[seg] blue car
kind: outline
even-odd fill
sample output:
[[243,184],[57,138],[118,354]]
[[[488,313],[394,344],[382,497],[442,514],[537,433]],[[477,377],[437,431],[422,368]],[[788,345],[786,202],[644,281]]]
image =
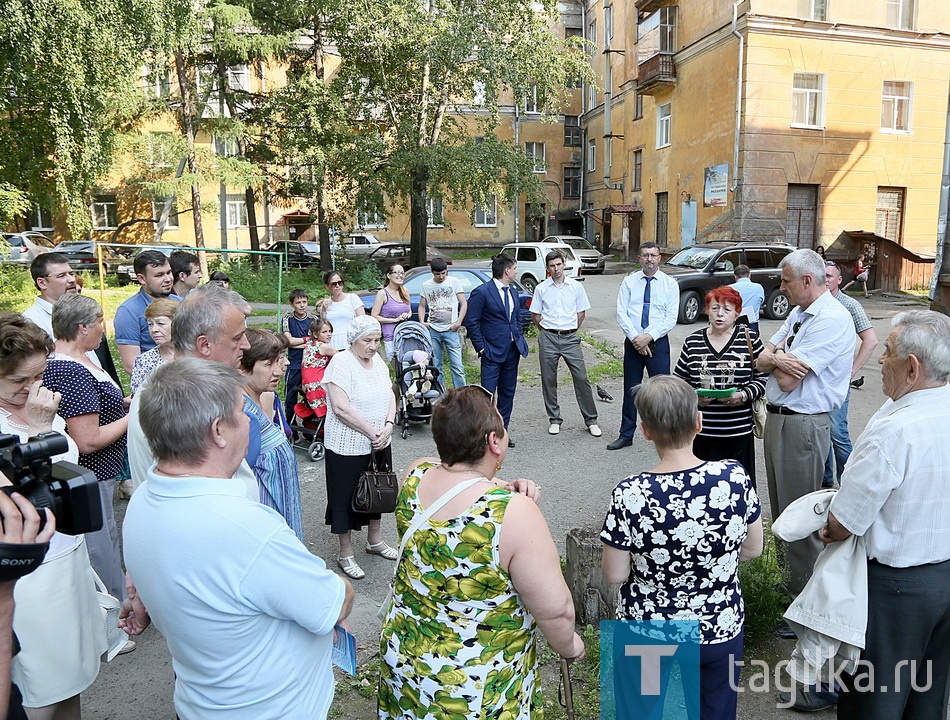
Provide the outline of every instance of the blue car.
[[[467,299],[472,289],[491,280],[491,273],[490,266],[482,267],[475,265],[460,265],[454,264],[448,267],[448,274],[458,279]],[[419,267],[407,270],[404,282],[404,287],[410,296],[413,319],[417,319],[417,314],[422,283],[432,278],[431,270],[427,267]],[[524,287],[516,282],[512,282],[519,292],[520,304],[520,316],[524,327],[532,323],[530,308],[532,296]],[[375,298],[378,289],[359,291],[357,294],[362,301],[367,314],[371,313]]]

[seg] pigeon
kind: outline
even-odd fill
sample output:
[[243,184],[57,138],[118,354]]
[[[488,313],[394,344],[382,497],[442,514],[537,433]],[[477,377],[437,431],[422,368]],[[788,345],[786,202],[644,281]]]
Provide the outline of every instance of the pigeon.
[[862,387],[865,381],[865,377],[863,375],[857,379],[853,380],[850,384],[851,388],[857,389]]
[[613,402],[613,397],[598,385],[595,385],[596,391],[598,396],[602,401],[607,402]]

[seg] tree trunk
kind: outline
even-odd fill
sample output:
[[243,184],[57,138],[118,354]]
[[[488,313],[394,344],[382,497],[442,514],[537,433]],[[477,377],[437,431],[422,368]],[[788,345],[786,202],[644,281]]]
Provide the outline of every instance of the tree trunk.
[[[181,109],[181,121],[186,136],[188,148],[187,159],[187,168],[194,178],[197,174],[197,166],[195,154],[195,131],[194,122],[196,111],[194,99],[189,81],[183,52],[179,49],[175,53],[175,63],[182,100]],[[194,224],[196,248],[205,248],[203,232],[200,188],[198,184],[193,182],[191,188],[193,220]],[[199,260],[202,276],[208,278],[207,258],[205,252],[198,252]]]
[[[248,187],[245,191],[245,203],[247,208],[250,249],[255,252],[260,250],[260,239],[257,222],[255,193],[253,187]],[[252,255],[252,264],[255,270],[260,270],[261,255]]]
[[427,201],[428,193],[429,170],[427,166],[421,163],[415,168],[412,184],[410,215],[410,242],[411,246],[410,255],[410,265],[414,267],[426,265],[426,238],[428,222]]

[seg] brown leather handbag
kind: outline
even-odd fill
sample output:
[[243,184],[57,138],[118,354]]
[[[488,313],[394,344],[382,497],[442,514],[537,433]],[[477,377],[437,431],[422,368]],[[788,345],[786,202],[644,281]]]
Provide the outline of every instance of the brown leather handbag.
[[373,450],[369,467],[362,473],[357,482],[351,502],[352,511],[361,513],[372,514],[392,513],[395,509],[399,490],[399,484],[396,474],[382,463],[378,464],[375,451]]

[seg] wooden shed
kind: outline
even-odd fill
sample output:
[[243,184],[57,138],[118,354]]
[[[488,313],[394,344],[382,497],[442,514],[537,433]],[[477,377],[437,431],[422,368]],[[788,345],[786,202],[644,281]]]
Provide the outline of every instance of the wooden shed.
[[843,231],[826,251],[827,256],[841,265],[846,283],[854,278],[854,269],[853,264],[859,253],[864,253],[867,262],[871,265],[868,288],[889,291],[896,291],[929,286],[934,269],[935,257],[931,255],[920,255],[888,239],[868,231]]

